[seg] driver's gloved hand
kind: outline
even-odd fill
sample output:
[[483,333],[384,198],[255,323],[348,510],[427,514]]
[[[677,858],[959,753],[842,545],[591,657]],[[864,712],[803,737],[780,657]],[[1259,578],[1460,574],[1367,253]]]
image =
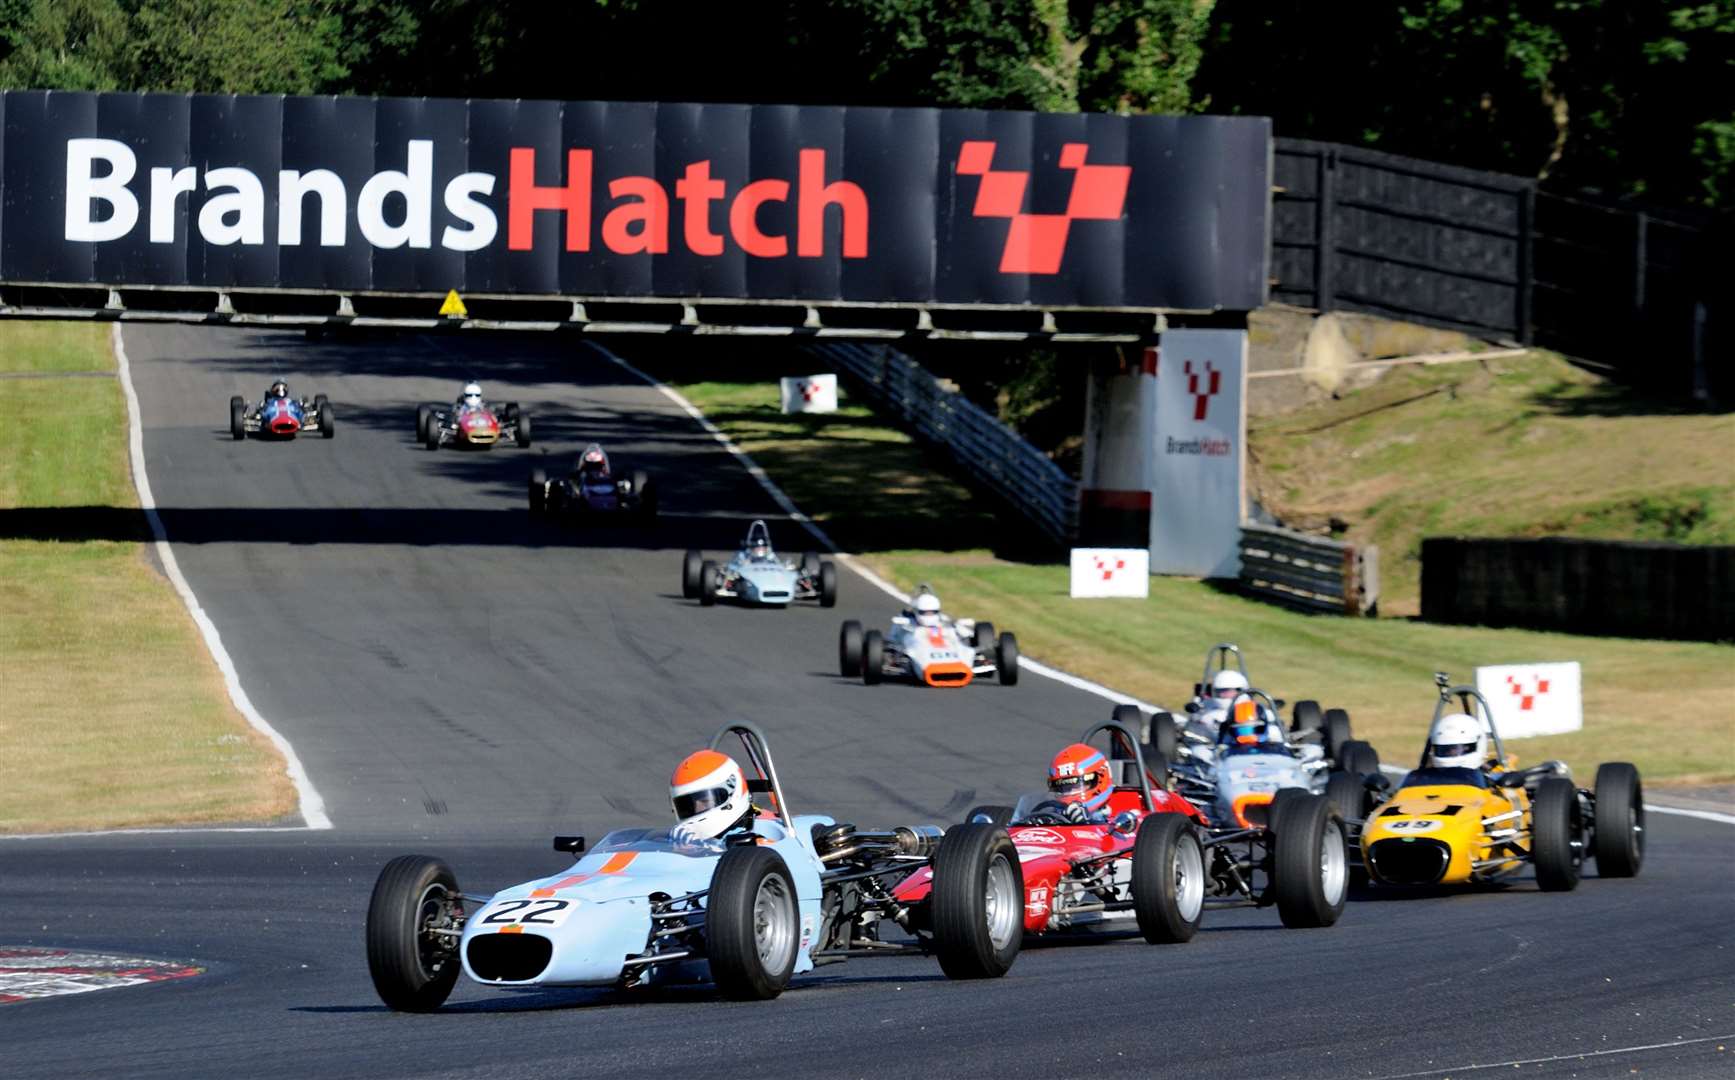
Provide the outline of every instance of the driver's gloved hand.
[[1066,819],[1070,822],[1077,824],[1087,823],[1088,817],[1088,812],[1082,803],[1067,803],[1063,812]]

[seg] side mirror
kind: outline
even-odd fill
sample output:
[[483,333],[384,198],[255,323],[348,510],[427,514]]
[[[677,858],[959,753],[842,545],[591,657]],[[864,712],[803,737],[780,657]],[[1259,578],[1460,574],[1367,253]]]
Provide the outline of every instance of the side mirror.
[[1199,712],[1201,707],[1197,700],[1186,702],[1185,711],[1190,714],[1195,714]]
[[1123,811],[1114,818],[1111,824],[1111,830],[1122,835],[1128,835],[1136,832],[1140,823],[1140,817],[1132,811]]
[[1391,789],[1392,783],[1390,779],[1382,773],[1377,772],[1365,775],[1363,779],[1363,785],[1367,790],[1377,792],[1385,792]]
[[553,851],[577,854],[584,852],[586,844],[585,837],[576,835],[558,835],[553,838]]
[[1278,698],[1274,698],[1273,703],[1274,707],[1279,710],[1283,709],[1287,703],[1286,699]]

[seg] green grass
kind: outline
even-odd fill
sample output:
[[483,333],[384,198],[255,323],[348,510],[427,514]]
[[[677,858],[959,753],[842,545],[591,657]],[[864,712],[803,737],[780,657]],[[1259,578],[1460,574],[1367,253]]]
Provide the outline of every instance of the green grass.
[[[0,680],[6,706],[0,709],[0,833],[276,819],[293,810],[294,800],[280,757],[232,708],[219,675],[184,607],[135,540],[84,539],[78,531],[96,523],[104,536],[142,534],[125,448],[126,420],[121,390],[114,379],[82,378],[0,379]],[[0,371],[113,370],[104,333],[85,324],[0,322]],[[82,514],[56,517],[51,511],[68,507],[93,508]]]
[[[839,417],[779,417],[775,382],[682,382],[676,369],[671,380],[724,431],[743,444],[803,510],[822,521],[851,522],[855,535],[891,539],[868,521],[878,512],[897,519],[917,512],[934,523],[932,549],[911,550],[911,532],[895,547],[853,543],[851,532],[833,533],[848,549],[878,552],[865,558],[874,569],[907,590],[920,580],[933,584],[950,609],[1016,632],[1026,653],[1081,675],[1174,708],[1186,700],[1210,644],[1225,639],[1242,644],[1257,681],[1288,700],[1312,697],[1350,710],[1358,734],[1370,738],[1388,762],[1407,762],[1419,751],[1436,700],[1430,676],[1439,669],[1469,681],[1476,665],[1575,660],[1583,664],[1586,729],[1574,735],[1515,741],[1511,749],[1527,761],[1563,757],[1586,779],[1603,760],[1633,760],[1651,781],[1723,781],[1735,778],[1735,750],[1726,703],[1735,695],[1735,647],[1428,625],[1405,619],[1362,620],[1295,613],[1185,579],[1153,578],[1150,600],[1070,600],[1066,566],[997,558],[988,550],[1027,530],[1013,519],[983,526],[984,504],[940,472],[944,463],[848,401]],[[877,488],[889,472],[898,476],[895,497]],[[1660,729],[1656,711],[1665,700],[1670,721]]]
[[1377,383],[1331,401],[1251,424],[1251,487],[1261,503],[1289,524],[1324,530],[1337,518],[1339,536],[1380,546],[1381,609],[1391,615],[1419,611],[1420,541],[1426,535],[1525,537],[1553,535],[1708,544],[1735,544],[1735,414],[1685,413],[1574,368],[1553,354],[1533,353],[1521,357],[1394,370]]

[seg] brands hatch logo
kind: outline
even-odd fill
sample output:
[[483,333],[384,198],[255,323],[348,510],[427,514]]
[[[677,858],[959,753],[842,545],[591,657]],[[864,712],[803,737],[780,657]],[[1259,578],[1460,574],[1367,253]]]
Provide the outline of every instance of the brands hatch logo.
[[1525,679],[1512,675],[1507,675],[1505,680],[1508,685],[1508,693],[1518,700],[1518,711],[1532,711],[1538,698],[1549,694],[1550,680],[1533,675]]
[[999,170],[991,168],[997,145],[994,141],[975,140],[962,143],[956,167],[957,174],[980,177],[972,213],[976,217],[1009,219],[1009,225],[999,267],[1000,273],[1050,275],[1060,271],[1071,224],[1075,221],[1117,220],[1122,216],[1132,169],[1129,165],[1087,165],[1088,144],[1064,143],[1059,158],[1060,167],[1074,172],[1066,210],[1059,214],[1041,214],[1024,211],[1030,178],[1029,171]]
[[817,382],[805,379],[800,385],[800,390],[803,400],[810,403],[824,394],[824,387]]
[[1126,562],[1124,558],[1111,558],[1107,556],[1099,555],[1093,557],[1094,568],[1101,574],[1101,580],[1106,581],[1112,580],[1117,572],[1126,568]]

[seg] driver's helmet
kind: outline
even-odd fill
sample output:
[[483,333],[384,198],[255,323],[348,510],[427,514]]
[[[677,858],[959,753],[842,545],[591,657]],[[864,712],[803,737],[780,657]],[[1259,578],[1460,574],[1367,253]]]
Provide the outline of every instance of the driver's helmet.
[[1228,702],[1234,699],[1236,695],[1249,689],[1249,682],[1242,672],[1231,669],[1225,669],[1214,673],[1209,690],[1212,708],[1226,708]]
[[1249,750],[1280,740],[1272,738],[1272,718],[1269,712],[1252,699],[1244,697],[1234,705],[1232,713],[1225,718],[1218,732],[1218,743],[1233,750]]
[[1074,743],[1061,750],[1052,760],[1049,771],[1048,786],[1053,797],[1063,803],[1081,805],[1088,811],[1096,811],[1106,804],[1112,792],[1113,782],[1109,764],[1102,752],[1086,744]]
[[463,386],[460,399],[462,405],[468,407],[479,407],[483,405],[482,389],[478,383],[470,382]]
[[713,839],[722,835],[752,810],[751,797],[744,772],[734,759],[720,752],[707,749],[692,753],[677,766],[670,781],[671,803],[683,834],[700,839]]
[[266,396],[273,399],[280,398],[285,398],[289,396],[289,390],[286,382],[282,380],[276,380],[271,384]]
[[912,611],[917,624],[926,627],[938,627],[941,622],[941,604],[937,596],[927,590],[916,595],[912,603]]
[[591,444],[582,452],[580,460],[580,471],[586,474],[605,475],[610,471],[606,454],[598,444]]
[[1475,717],[1462,713],[1442,715],[1434,724],[1430,733],[1427,757],[1427,766],[1443,768],[1478,768],[1487,758],[1487,736],[1482,724]]

